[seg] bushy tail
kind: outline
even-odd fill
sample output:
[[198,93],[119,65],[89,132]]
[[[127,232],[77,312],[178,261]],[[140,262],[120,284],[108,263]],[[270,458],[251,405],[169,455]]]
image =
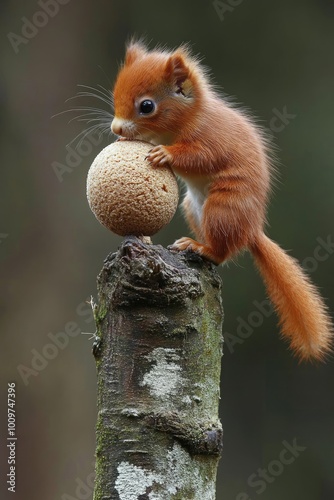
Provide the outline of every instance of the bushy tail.
[[325,304],[316,288],[301,268],[296,260],[288,255],[274,242],[262,234],[249,249],[253,256],[266,285],[268,294],[279,316],[282,335],[288,340],[293,351],[303,359],[315,358],[321,360],[331,349],[331,343],[333,331],[332,323]]

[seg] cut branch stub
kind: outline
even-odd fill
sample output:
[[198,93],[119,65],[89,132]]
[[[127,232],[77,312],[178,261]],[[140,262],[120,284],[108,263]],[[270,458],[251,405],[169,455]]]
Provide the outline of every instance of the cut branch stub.
[[95,311],[99,349],[95,349],[98,375],[98,405],[95,500],[193,499],[210,500],[215,499],[215,483],[217,466],[222,447],[222,430],[218,415],[220,371],[222,348],[222,324],[221,281],[213,265],[192,253],[173,253],[160,246],[146,245],[139,238],[128,237],[117,252],[107,258],[98,279],[99,303]]

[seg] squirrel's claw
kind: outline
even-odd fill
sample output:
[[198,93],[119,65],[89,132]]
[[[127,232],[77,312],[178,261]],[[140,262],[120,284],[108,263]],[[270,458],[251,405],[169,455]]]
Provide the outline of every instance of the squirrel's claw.
[[156,146],[150,151],[148,156],[146,157],[150,164],[154,166],[172,165],[172,156],[168,151],[166,147],[161,145],[157,145],[159,146]]

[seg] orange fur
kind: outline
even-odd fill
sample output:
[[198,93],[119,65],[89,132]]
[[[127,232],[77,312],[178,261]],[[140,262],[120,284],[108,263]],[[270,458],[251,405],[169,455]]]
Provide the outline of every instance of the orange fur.
[[[264,235],[264,229],[272,169],[266,139],[260,130],[244,112],[233,107],[219,96],[213,89],[203,68],[184,46],[172,52],[161,50],[148,51],[142,43],[134,42],[128,46],[125,63],[118,75],[114,90],[115,117],[111,128],[116,134],[131,139],[147,140],[154,145],[147,160],[156,166],[168,164],[186,183],[187,191],[183,204],[185,216],[198,241],[186,237],[176,241],[173,246],[177,250],[191,249],[218,264],[232,257],[245,248],[251,251],[267,286],[268,293],[279,315],[283,334],[290,342],[292,349],[304,359],[313,357],[319,359],[330,350],[332,327],[326,308],[319,294],[293,258],[289,257],[281,248]],[[142,101],[149,103],[153,111],[146,112]]]

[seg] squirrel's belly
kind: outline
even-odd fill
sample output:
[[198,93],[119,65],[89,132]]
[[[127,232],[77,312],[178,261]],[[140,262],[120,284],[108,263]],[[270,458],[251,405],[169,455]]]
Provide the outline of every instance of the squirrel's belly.
[[208,191],[210,183],[203,177],[182,179],[185,181],[187,189],[187,195],[188,206],[192,213],[192,214],[199,226],[202,220],[203,211],[203,207],[208,195]]

